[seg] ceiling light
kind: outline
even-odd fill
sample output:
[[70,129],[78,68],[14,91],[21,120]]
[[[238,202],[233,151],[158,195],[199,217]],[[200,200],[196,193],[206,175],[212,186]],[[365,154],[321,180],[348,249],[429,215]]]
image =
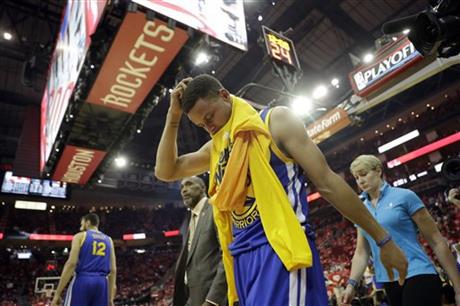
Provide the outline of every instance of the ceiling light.
[[363,57],[363,61],[366,63],[370,63],[374,58],[374,55],[370,53],[368,53]]
[[195,60],[195,65],[197,66],[208,63],[209,61],[209,56],[204,52],[199,52]]
[[292,110],[297,114],[301,116],[308,114],[309,111],[311,110],[312,106],[310,99],[303,97],[298,97],[294,99],[291,105]]
[[215,70],[212,70],[211,73],[212,74],[214,75],[216,73]]
[[263,19],[263,16],[261,15],[258,16],[258,20],[260,23]]
[[392,37],[393,42],[394,41],[397,41],[398,38],[396,37]]
[[8,32],[4,32],[3,34],[3,38],[6,40],[11,40],[12,38],[12,34]]
[[405,31],[404,29],[402,33],[406,35],[410,33],[410,29],[405,29]]
[[124,157],[118,157],[116,158],[115,159],[115,164],[118,168],[122,168],[126,166],[127,162],[126,158]]
[[337,86],[339,84],[339,80],[337,78],[333,78],[331,81],[331,85],[333,86]]
[[327,90],[326,86],[322,85],[318,85],[314,90],[312,94],[312,96],[314,99],[318,99],[322,98],[327,95],[328,90]]

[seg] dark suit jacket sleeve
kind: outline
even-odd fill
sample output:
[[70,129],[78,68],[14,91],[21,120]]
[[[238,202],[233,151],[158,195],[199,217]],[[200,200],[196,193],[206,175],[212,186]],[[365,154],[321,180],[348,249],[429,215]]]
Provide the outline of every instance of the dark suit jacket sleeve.
[[[217,270],[211,286],[207,295],[206,299],[212,302],[216,303],[220,306],[227,306],[227,285],[226,281],[225,272],[222,260],[222,256],[221,256]],[[216,236],[217,241],[219,241],[216,227],[214,222],[214,218],[212,218],[213,225],[213,229]],[[219,250],[220,248],[220,242],[219,244]]]

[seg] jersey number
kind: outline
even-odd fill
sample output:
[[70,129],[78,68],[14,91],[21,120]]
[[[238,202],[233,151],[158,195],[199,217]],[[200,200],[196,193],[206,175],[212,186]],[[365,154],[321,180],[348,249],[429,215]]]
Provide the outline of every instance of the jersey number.
[[106,243],[102,242],[93,241],[93,246],[92,255],[99,256],[105,256]]

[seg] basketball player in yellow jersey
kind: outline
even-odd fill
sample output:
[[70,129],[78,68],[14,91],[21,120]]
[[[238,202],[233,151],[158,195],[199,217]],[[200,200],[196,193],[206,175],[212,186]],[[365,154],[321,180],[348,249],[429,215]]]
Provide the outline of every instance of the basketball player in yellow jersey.
[[[222,188],[227,181],[222,179],[237,143],[245,143],[237,136],[222,147],[222,139],[228,137],[234,122],[242,122],[235,112],[244,109],[254,126],[267,125],[271,136],[270,150],[278,157],[281,162],[266,161],[263,168],[272,178],[275,173],[279,182],[288,177],[302,183],[301,173],[305,172],[324,198],[334,205],[337,210],[354,223],[362,227],[381,247],[380,257],[392,278],[394,268],[399,272],[400,280],[404,280],[407,270],[407,259],[388,234],[376,221],[364,206],[359,198],[340,176],[330,169],[323,155],[307,134],[303,122],[284,107],[274,107],[263,121],[254,110],[248,110],[247,103],[231,95],[216,78],[208,75],[201,75],[194,78],[185,79],[178,84],[171,94],[171,99],[164,130],[157,153],[155,173],[158,178],[167,181],[174,181],[211,170],[211,175],[218,166],[218,175],[213,176],[218,182],[209,182]],[[270,232],[282,232],[285,228],[271,228],[259,226],[265,221],[260,200],[273,190],[266,190],[262,198],[248,196],[244,206],[255,210],[251,220],[242,220],[245,215],[236,210],[232,212],[233,224],[233,243],[222,246],[223,252],[231,252],[234,258],[224,262],[226,270],[230,303],[238,299],[241,306],[277,306],[288,305],[327,306],[327,299],[324,295],[324,282],[318,257],[310,237],[308,243],[313,254],[313,265],[309,268],[302,262],[298,265],[291,265],[289,270],[282,260],[286,254],[300,257],[311,250],[306,249],[292,254],[297,245],[287,243],[284,252],[276,253],[273,248],[280,246],[270,242]],[[205,129],[213,139],[196,152],[178,156],[177,151],[177,134],[180,120],[184,112],[195,125]],[[298,195],[302,184],[292,190],[287,182],[285,190],[298,221],[297,228],[305,231],[304,235],[309,236],[306,217],[307,204]],[[236,178],[245,181],[254,186],[261,177],[251,172],[248,178],[244,177]],[[279,208],[280,202],[269,203],[274,210]],[[273,216],[279,216],[274,213],[264,216],[273,223]],[[235,269],[227,269],[233,259]],[[228,227],[220,227],[220,232],[228,231]],[[265,167],[268,162],[272,170]],[[211,165],[210,160],[219,162]],[[283,239],[290,240],[287,234]],[[267,156],[258,154],[262,159]],[[237,297],[233,291],[237,290]]]
[[72,277],[72,280],[67,291],[64,306],[113,306],[113,301],[115,297],[116,287],[116,262],[113,242],[111,238],[98,230],[99,218],[96,214],[91,213],[82,217],[80,230],[82,231],[76,234],[73,239],[69,257],[62,272],[60,280],[51,305],[54,306],[61,305],[61,296],[64,289]]

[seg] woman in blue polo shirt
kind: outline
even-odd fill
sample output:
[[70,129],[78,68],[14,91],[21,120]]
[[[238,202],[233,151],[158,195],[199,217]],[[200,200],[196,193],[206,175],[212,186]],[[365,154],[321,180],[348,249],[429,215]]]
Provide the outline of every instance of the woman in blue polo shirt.
[[[446,271],[455,289],[457,306],[460,306],[460,276],[454,259],[445,240],[439,231],[434,221],[418,196],[413,192],[407,189],[392,187],[382,179],[382,163],[378,158],[372,155],[361,155],[352,162],[350,168],[359,188],[363,191],[361,196],[365,205],[375,218],[389,233],[388,237],[377,244],[368,234],[358,227],[357,234],[357,245],[352,261],[352,267],[346,290],[342,297],[342,302],[346,304],[350,303],[355,293],[355,287],[362,277],[371,255],[373,259],[377,282],[383,283],[391,306],[441,306],[441,283],[434,266],[416,238],[419,231],[427,241],[433,250],[442,266]],[[389,277],[380,260],[379,247],[392,239],[402,249],[408,260],[408,273],[403,286]],[[396,270],[394,278],[398,277]]]

